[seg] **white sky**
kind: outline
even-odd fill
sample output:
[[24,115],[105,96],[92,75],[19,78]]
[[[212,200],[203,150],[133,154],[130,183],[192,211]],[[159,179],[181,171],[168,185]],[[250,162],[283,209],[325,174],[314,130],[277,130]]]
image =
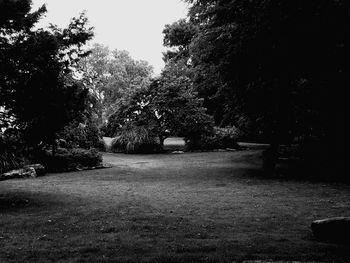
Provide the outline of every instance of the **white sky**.
[[67,26],[71,18],[78,15],[84,10],[86,10],[90,25],[94,27],[95,36],[92,43],[100,43],[109,46],[111,49],[128,50],[134,59],[140,59],[148,61],[154,68],[155,74],[159,74],[164,65],[161,52],[164,51],[162,30],[165,24],[169,24],[186,17],[187,11],[187,4],[179,0],[32,0],[34,10],[45,3],[48,11],[45,18],[39,23],[39,27],[44,27],[51,23],[56,24],[61,27]]

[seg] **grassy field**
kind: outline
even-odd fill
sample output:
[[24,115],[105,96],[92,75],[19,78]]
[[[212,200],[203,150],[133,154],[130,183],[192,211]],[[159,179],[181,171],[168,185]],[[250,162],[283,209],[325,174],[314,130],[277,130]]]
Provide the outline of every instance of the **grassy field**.
[[350,262],[350,246],[322,243],[313,239],[310,230],[310,223],[316,219],[333,216],[350,216],[350,187],[333,184],[316,183],[267,178],[263,178],[258,172],[261,150],[248,151],[147,155],[105,154],[104,161],[114,164],[113,168],[72,173],[52,174],[37,179],[17,179],[0,182],[0,262],[206,262],[227,262],[249,260],[289,260]]

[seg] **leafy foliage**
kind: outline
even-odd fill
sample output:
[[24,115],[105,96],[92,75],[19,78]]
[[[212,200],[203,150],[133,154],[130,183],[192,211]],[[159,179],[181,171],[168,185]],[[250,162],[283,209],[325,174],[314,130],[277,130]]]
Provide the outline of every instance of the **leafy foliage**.
[[[214,87],[209,93],[221,98],[223,109],[227,108],[232,117],[238,112],[258,123],[263,131],[268,133],[271,139],[282,141],[290,140],[294,136],[322,136],[326,133],[334,111],[330,106],[329,100],[336,101],[334,95],[341,93],[341,88],[345,83],[347,73],[344,59],[349,53],[349,46],[346,39],[350,7],[347,1],[269,1],[203,1],[191,1],[190,18],[193,23],[199,25],[200,29],[191,43],[191,58],[199,76],[200,85],[208,84],[214,76],[221,85]],[[338,92],[331,92],[336,85]]]
[[193,38],[197,32],[197,27],[192,23],[188,22],[184,19],[180,19],[180,20],[171,24],[167,24],[163,30],[164,38],[163,45],[169,49],[163,54],[163,58],[165,62],[169,62],[171,60],[176,61],[182,59],[189,60],[189,46]]
[[116,138],[113,139],[111,149],[114,152],[121,152],[129,154],[136,153],[153,153],[161,150],[159,142],[156,137],[147,127],[141,126],[131,126],[123,128],[123,129]]
[[211,119],[205,112],[205,108],[201,107],[202,101],[197,97],[197,93],[193,89],[191,83],[187,66],[180,61],[176,64],[169,64],[159,78],[153,80],[150,86],[143,89],[138,90],[124,101],[118,108],[116,112],[110,117],[107,129],[112,136],[116,135],[127,126],[141,126],[146,127],[153,134],[158,137],[161,147],[165,139],[171,134],[177,134],[181,133],[184,136],[191,136],[201,132],[212,124]]
[[30,155],[25,143],[22,132],[16,129],[8,129],[1,133],[0,134],[0,173],[6,172],[6,171],[18,168],[30,162]]
[[82,169],[88,167],[96,167],[101,165],[102,161],[102,155],[95,149],[90,149],[88,150],[79,148],[71,149],[58,148],[57,153],[53,157],[50,151],[43,152],[41,156],[37,156],[38,160],[44,165],[47,171],[52,172],[61,172],[72,171]]
[[46,11],[45,6],[41,7],[38,11],[30,13],[31,1],[27,0],[21,1],[9,1],[5,0],[0,2],[1,17],[0,24],[0,72],[0,110],[2,115],[6,115],[6,122],[1,121],[2,128],[15,127],[23,131],[27,144],[36,145],[43,143],[53,143],[57,132],[74,119],[79,117],[86,107],[88,92],[76,79],[75,70],[77,61],[88,53],[83,48],[83,44],[93,36],[92,29],[87,27],[87,19],[83,13],[77,18],[73,18],[67,29],[61,29],[52,25],[48,30],[34,29],[35,24]]
[[204,98],[204,105],[214,117],[217,124],[221,126],[232,124],[241,128],[253,130],[246,131],[246,135],[262,138],[271,144],[270,159],[273,168],[276,159],[279,144],[284,143],[291,144],[293,140],[303,144],[314,137],[325,149],[324,154],[336,152],[320,158],[314,156],[318,165],[326,159],[337,166],[343,165],[340,156],[344,150],[345,102],[345,87],[349,85],[347,59],[350,49],[347,33],[350,22],[350,3],[344,0],[279,1],[271,0],[255,0],[251,1],[239,0],[230,1],[218,0],[187,0],[190,5],[189,23],[198,28],[189,45],[189,57],[191,64],[194,84],[200,96]]
[[18,151],[17,147],[19,143],[18,142],[13,140],[14,138],[11,136],[6,136],[2,135],[1,137],[0,135],[0,174],[19,167],[23,164],[24,164],[26,160],[21,156],[18,155]]
[[121,102],[122,98],[127,96],[135,90],[144,87],[148,85],[153,69],[146,61],[139,61],[132,59],[127,51],[115,50],[111,51],[105,46],[96,43],[91,50],[91,54],[80,61],[80,70],[83,75],[83,79],[85,86],[89,88],[91,92],[96,98],[96,103],[95,108],[102,123],[112,114]]
[[186,141],[186,146],[187,150],[203,150],[224,149],[229,148],[233,149],[237,149],[240,147],[237,143],[237,139],[239,135],[238,129],[234,127],[228,127],[224,128],[214,127],[214,129],[209,133],[204,134],[200,137],[192,138],[186,138],[185,143]]
[[86,149],[95,148],[101,151],[105,151],[106,147],[101,136],[99,129],[96,123],[89,121],[85,123],[79,123],[75,121],[65,127],[64,129],[58,136],[60,142],[60,146],[66,148],[81,148]]
[[[166,25],[163,31],[164,37],[164,46],[168,48],[166,52],[163,55],[163,60],[168,64],[183,64],[187,67],[187,71],[191,73],[189,76],[200,98],[203,98],[203,105],[207,110],[208,113],[213,116],[216,124],[219,125],[226,125],[231,122],[230,115],[227,111],[226,107],[222,107],[223,105],[224,96],[219,95],[216,91],[220,89],[224,85],[218,76],[217,66],[214,64],[205,64],[194,63],[193,49],[196,49],[194,42],[197,36],[201,34],[202,22],[195,22],[192,20],[187,21],[182,19],[170,25]],[[207,45],[204,42],[203,45]]]

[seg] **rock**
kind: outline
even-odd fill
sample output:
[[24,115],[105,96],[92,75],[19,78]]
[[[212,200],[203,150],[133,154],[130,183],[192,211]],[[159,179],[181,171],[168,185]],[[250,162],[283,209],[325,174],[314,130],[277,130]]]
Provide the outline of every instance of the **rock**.
[[27,167],[25,168],[13,170],[10,171],[1,175],[1,179],[3,180],[16,178],[20,178],[35,177],[37,176],[35,169],[32,167]]
[[37,177],[37,174],[35,168],[31,167],[27,167],[23,169],[27,172],[25,173],[23,173],[23,177],[33,177],[33,178]]
[[37,176],[41,176],[45,175],[46,171],[44,166],[40,164],[30,164],[32,165],[28,165],[23,168],[34,168],[37,175]]
[[237,149],[231,148],[226,148],[226,151],[237,151]]
[[20,169],[15,169],[0,175],[0,180],[4,180],[16,178],[27,178],[29,177],[34,178],[38,176],[43,176],[45,173],[45,168],[43,165],[39,164],[30,164],[32,165],[27,165]]
[[350,217],[335,217],[333,218],[328,218],[312,222],[311,227],[314,236],[318,239],[324,241],[337,242],[346,243],[350,243]]

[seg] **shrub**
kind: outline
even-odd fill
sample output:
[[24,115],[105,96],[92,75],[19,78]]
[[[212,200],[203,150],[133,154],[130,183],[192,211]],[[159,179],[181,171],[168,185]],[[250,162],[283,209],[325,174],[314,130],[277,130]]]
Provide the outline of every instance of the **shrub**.
[[90,149],[88,150],[79,148],[73,149],[67,149],[59,148],[56,153],[53,157],[50,151],[45,151],[42,156],[41,155],[37,161],[45,166],[48,171],[53,172],[61,172],[75,170],[86,167],[95,167],[101,165],[102,161],[102,155],[95,149]]
[[98,128],[94,123],[90,122],[85,124],[74,122],[69,125],[65,127],[63,131],[59,135],[59,146],[72,149],[75,148],[82,148],[86,149],[95,148],[101,151],[105,151],[106,147],[103,141]]
[[191,151],[194,150],[208,150],[219,149],[232,148],[236,149],[239,147],[237,143],[238,131],[235,127],[231,127],[223,128],[214,127],[211,133],[202,135],[201,137],[194,140],[191,138],[185,138],[186,145],[186,149]]
[[106,152],[108,147],[107,146],[104,140],[101,138],[95,146],[95,147],[98,151],[105,152]]
[[23,142],[19,134],[14,130],[9,129],[3,134],[0,133],[0,174],[6,172],[10,170],[19,168],[24,165],[29,161],[24,157],[24,151]]
[[16,169],[22,166],[24,163],[23,159],[17,157],[14,153],[2,151],[0,154],[0,174],[1,174],[13,169]]
[[160,145],[157,139],[146,127],[142,126],[131,126],[133,127],[128,127],[123,130],[112,142],[111,149],[114,152],[121,152],[130,154],[131,153],[152,153],[156,152],[160,150]]

